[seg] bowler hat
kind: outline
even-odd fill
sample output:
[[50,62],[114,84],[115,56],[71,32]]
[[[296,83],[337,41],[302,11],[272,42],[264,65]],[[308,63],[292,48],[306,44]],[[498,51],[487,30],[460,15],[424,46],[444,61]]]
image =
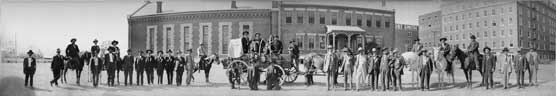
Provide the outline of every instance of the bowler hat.
[[35,53],[31,50],[30,50],[26,53],[29,54],[33,54]]

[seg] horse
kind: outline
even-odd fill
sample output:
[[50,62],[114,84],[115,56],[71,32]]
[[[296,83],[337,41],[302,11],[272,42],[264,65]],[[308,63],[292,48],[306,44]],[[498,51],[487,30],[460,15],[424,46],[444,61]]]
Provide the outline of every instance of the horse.
[[438,79],[440,83],[440,87],[441,89],[444,88],[444,75],[445,73],[447,77],[448,75],[448,73],[451,73],[451,76],[453,76],[453,72],[449,72],[447,72],[446,67],[448,67],[448,63],[447,59],[443,56],[443,54],[438,47],[434,47],[436,48],[433,48],[432,55],[433,64],[436,71],[435,71],[438,75]]
[[[400,55],[402,56],[404,63],[405,61],[405,65],[409,67],[409,71],[411,71],[412,75],[412,80],[411,78],[412,83],[417,84],[418,81],[420,80],[418,76],[414,75],[417,74],[415,73],[420,71],[419,64],[420,64],[419,61],[419,57],[417,53],[415,52],[405,52]],[[415,86],[414,84],[413,86]]]
[[[472,84],[472,71],[474,70],[478,70],[481,74],[482,76],[482,72],[480,71],[480,67],[476,67],[481,65],[481,62],[478,63],[478,64],[471,63],[471,58],[473,58],[469,56],[469,53],[466,53],[460,49],[456,44],[454,47],[453,45],[448,55],[447,59],[452,61],[452,60],[456,59],[460,61],[461,67],[461,68],[464,72],[466,79],[466,83],[468,88],[471,88]],[[477,58],[480,58],[481,56],[480,54],[476,54],[478,55]],[[480,59],[478,60],[480,61]]]
[[61,74],[62,74],[62,82],[66,82],[67,84],[67,78],[66,76],[68,69],[74,70],[76,73],[76,83],[79,84],[80,84],[80,81],[81,73],[83,70],[84,65],[89,62],[89,60],[91,57],[92,56],[90,52],[85,52],[81,54],[78,57],[74,58],[69,57],[65,58],[64,68]]
[[209,76],[211,68],[213,63],[218,63],[219,59],[219,57],[216,53],[212,53],[214,54],[208,56],[202,60],[199,57],[199,59],[196,63],[198,66],[198,68],[196,68],[195,72],[198,71],[200,72],[200,70],[204,70],[205,76],[205,81],[208,82],[209,82]]

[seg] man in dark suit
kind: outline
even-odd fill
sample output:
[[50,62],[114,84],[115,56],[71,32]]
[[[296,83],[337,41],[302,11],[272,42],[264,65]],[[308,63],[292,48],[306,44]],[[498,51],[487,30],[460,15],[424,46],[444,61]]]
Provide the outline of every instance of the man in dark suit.
[[143,79],[144,75],[145,65],[146,56],[145,56],[143,51],[138,52],[140,53],[139,56],[134,57],[136,58],[135,63],[136,77],[136,81],[137,79],[136,85],[143,85]]
[[124,78],[124,85],[132,85],[132,79],[133,65],[135,61],[133,56],[131,55],[132,53],[131,49],[129,49],[127,50],[127,54],[128,55],[124,56],[123,62]]
[[147,56],[145,58],[145,69],[147,76],[147,83],[149,84],[153,84],[154,82],[154,69],[156,65],[156,62],[155,57],[153,53],[153,50],[147,50],[146,53],[147,51]]
[[116,66],[116,62],[117,62],[116,58],[117,58],[115,54],[115,50],[113,48],[109,48],[108,51],[110,52],[106,54],[105,57],[105,63],[104,63],[107,67],[108,81],[107,79],[108,83],[106,83],[110,86],[114,86],[114,82]]
[[182,84],[182,80],[183,74],[185,70],[185,57],[184,59],[183,55],[181,51],[178,51],[175,57],[175,61],[174,61],[177,65],[176,72],[177,76],[176,74],[176,82],[177,86],[183,85]]
[[249,32],[247,31],[245,31],[242,33],[243,37],[241,39],[242,47],[242,51],[245,55],[246,54],[249,52],[249,46],[251,42],[250,41],[249,36]]
[[25,78],[25,86],[28,86],[29,84],[29,87],[33,88],[33,82],[34,74],[36,70],[36,60],[33,56],[33,54],[34,54],[32,50],[27,51],[28,57],[24,58],[23,66],[24,70]]
[[157,78],[158,82],[156,83],[161,84],[163,84],[163,77],[164,71],[165,61],[164,63],[165,59],[164,61],[163,51],[158,51],[157,54],[156,59],[156,63],[157,61],[156,66],[157,72],[156,72],[158,77]]
[[58,48],[56,52],[57,53],[54,57],[53,55],[53,61],[51,63],[51,69],[53,73],[53,78],[54,76],[53,80],[50,81],[50,85],[55,84],[57,87],[58,85],[58,79],[60,78],[62,69],[63,69],[64,63],[64,59],[65,57],[59,53],[61,53],[61,50]]
[[174,61],[176,61],[173,59],[175,59],[173,55],[173,52],[169,49],[166,54],[164,59],[165,63],[165,68],[167,76],[168,85],[171,85],[173,81],[173,76],[175,65],[176,65]]
[[115,61],[115,70],[116,78],[118,85],[120,84],[119,81],[119,74],[120,70],[123,70],[123,66],[122,68],[123,65],[121,61],[122,61],[120,57],[121,56],[120,54],[120,50],[118,46],[116,46],[120,43],[119,42],[115,40],[111,42],[112,45],[108,47],[109,51],[111,48],[111,50],[115,50],[114,51],[113,55],[114,54],[116,58],[115,59],[116,63]]

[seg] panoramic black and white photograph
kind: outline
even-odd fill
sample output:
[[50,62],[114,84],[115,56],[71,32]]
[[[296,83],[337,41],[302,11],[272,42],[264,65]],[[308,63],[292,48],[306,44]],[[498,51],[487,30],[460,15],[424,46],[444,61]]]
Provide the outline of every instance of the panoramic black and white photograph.
[[556,96],[556,0],[0,0],[0,96]]

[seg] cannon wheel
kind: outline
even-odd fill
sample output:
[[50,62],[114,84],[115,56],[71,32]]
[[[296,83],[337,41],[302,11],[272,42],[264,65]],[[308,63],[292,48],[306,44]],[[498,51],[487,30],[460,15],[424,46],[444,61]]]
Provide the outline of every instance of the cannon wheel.
[[285,83],[293,83],[295,80],[296,82],[296,80],[298,76],[298,71],[295,67],[292,67],[288,68],[283,68],[284,75],[282,76],[282,80],[283,79]]
[[247,73],[246,74],[248,65],[245,61],[239,60],[234,60],[227,66],[229,67],[236,64],[240,65],[242,67],[238,67],[241,68],[240,75],[241,73],[241,80],[240,84],[247,84],[248,80],[247,82],[247,78],[248,74]]

